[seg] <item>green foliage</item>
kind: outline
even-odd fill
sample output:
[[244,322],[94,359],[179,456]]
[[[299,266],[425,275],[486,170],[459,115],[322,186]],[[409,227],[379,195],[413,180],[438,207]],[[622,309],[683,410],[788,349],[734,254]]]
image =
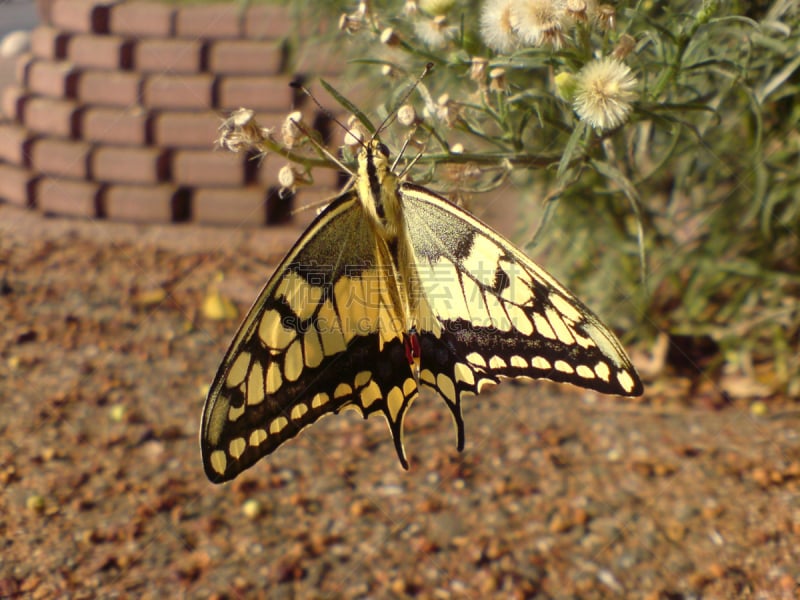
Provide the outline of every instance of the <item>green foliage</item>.
[[[343,19],[359,75],[368,79],[373,100],[359,109],[382,118],[404,102],[415,104],[419,117],[412,130],[384,132],[423,148],[413,175],[442,186],[470,175],[473,188],[490,189],[510,181],[522,191],[525,210],[538,227],[535,252],[545,252],[548,268],[563,275],[589,304],[632,337],[651,340],[658,332],[711,339],[720,352],[715,363],[752,374],[752,366],[772,389],[800,395],[800,180],[799,157],[800,14],[795,2],[750,3],[709,1],[619,2],[613,8],[588,0],[581,15],[581,2],[557,3],[580,11],[554,20],[537,32],[515,12],[509,40],[490,28],[482,2],[432,0],[418,2],[373,2]],[[435,67],[407,100],[404,96],[427,62]],[[526,0],[517,6],[557,6],[542,0]],[[495,6],[513,1],[485,0]]]

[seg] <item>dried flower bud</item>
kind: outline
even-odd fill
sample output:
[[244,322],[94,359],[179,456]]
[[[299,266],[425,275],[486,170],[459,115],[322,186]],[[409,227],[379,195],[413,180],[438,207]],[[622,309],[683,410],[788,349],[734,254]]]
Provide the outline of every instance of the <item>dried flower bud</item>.
[[587,20],[587,4],[586,0],[567,0],[565,9],[567,15],[575,21],[586,22]]
[[462,143],[454,143],[450,148],[450,153],[455,154],[462,154],[464,151],[464,147]]
[[398,46],[400,43],[400,38],[392,28],[385,28],[381,33],[379,38],[381,43],[390,46]]
[[472,57],[470,71],[470,79],[477,82],[482,86],[485,85],[486,73],[489,62],[486,58],[480,57]]
[[344,137],[344,145],[351,147],[363,145],[363,141],[367,136],[362,127],[361,124],[355,116],[351,116],[347,122],[347,127],[348,129]]
[[492,69],[489,73],[490,83],[490,89],[496,91],[505,91],[507,87],[506,74],[505,68],[497,67]]
[[634,49],[636,45],[636,39],[632,36],[628,34],[622,34],[619,39],[612,53],[613,57],[619,60],[624,60]]
[[451,100],[447,93],[440,95],[436,102],[436,117],[443,122],[449,127],[453,127],[460,116],[460,111],[458,105]]
[[615,29],[616,25],[616,11],[613,5],[603,4],[598,7],[596,18],[598,26],[601,31],[609,31]]
[[234,152],[256,148],[269,136],[270,130],[259,126],[255,119],[255,112],[249,109],[240,108],[233,112],[229,118],[223,121],[220,127],[220,135],[217,141],[219,146]]
[[295,145],[299,138],[302,137],[302,132],[297,123],[302,123],[302,113],[299,111],[294,111],[287,116],[282,125],[281,130],[281,134],[284,146],[291,149]]
[[415,108],[409,104],[405,104],[399,108],[397,112],[397,119],[400,124],[405,127],[410,127],[419,122]]
[[392,65],[388,64],[384,64],[381,68],[381,75],[385,77],[392,77],[395,75],[395,71]]
[[419,11],[419,8],[417,0],[406,0],[403,10],[403,14],[409,17],[415,17]]
[[282,188],[291,190],[295,187],[296,181],[296,172],[292,165],[286,164],[279,169],[278,176],[278,181],[281,187]]

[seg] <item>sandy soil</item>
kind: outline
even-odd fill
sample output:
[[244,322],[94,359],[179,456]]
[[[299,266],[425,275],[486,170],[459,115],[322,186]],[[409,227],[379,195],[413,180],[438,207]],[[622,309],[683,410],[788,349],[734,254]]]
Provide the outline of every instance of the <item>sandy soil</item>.
[[229,485],[214,486],[205,479],[199,458],[198,427],[205,392],[238,321],[209,321],[199,308],[214,284],[244,312],[297,231],[238,231],[192,227],[151,227],[46,219],[6,206],[0,210],[0,597],[399,598],[800,598],[800,410],[782,399],[768,400],[766,414],[756,416],[746,403],[715,402],[713,384],[687,396],[685,382],[665,377],[650,383],[644,401],[620,400],[551,384],[505,385],[465,406],[467,445],[459,455],[447,410],[439,398],[424,396],[412,409],[406,425],[411,471],[401,471],[382,418],[365,421],[351,413],[324,420]]

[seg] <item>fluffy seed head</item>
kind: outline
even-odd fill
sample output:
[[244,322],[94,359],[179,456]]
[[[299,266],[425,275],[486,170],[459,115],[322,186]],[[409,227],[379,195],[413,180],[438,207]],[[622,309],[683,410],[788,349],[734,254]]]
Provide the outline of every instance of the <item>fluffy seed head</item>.
[[480,18],[480,32],[484,42],[487,46],[498,53],[505,54],[512,52],[518,45],[518,39],[514,27],[513,6],[517,3],[516,0],[487,0],[483,5]]
[[581,119],[595,128],[603,130],[612,129],[622,124],[627,118],[632,108],[631,103],[636,97],[637,80],[627,65],[612,57],[606,57],[601,59],[591,61],[578,73],[573,101],[573,108]]

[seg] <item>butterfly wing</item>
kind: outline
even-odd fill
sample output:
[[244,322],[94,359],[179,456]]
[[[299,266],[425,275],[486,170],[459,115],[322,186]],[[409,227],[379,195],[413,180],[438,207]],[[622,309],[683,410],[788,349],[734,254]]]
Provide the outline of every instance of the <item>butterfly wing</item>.
[[205,472],[213,483],[228,481],[324,415],[334,413],[351,404],[365,416],[381,410],[388,420],[400,461],[406,464],[402,446],[402,418],[418,392],[405,346],[406,326],[390,287],[395,268],[386,247],[370,227],[356,194],[352,192],[341,195],[314,221],[275,271],[248,313],[225,356],[210,389],[202,417],[201,448]]
[[611,394],[634,396],[642,394],[643,386],[616,336],[579,300],[502,236],[466,212],[422,187],[407,183],[400,186],[405,217],[421,289],[419,308],[420,382],[438,391],[446,400],[455,418],[459,449],[463,448],[464,436],[460,405],[462,397],[477,394],[487,384],[497,382],[499,377],[520,378],[545,378]]

